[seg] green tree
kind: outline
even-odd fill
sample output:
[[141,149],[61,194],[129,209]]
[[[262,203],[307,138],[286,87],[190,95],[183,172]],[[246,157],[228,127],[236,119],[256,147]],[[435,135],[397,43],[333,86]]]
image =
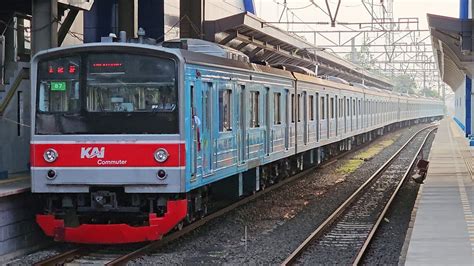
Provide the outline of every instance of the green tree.
[[420,91],[420,94],[428,97],[440,98],[440,96],[437,91],[433,90],[429,88],[425,88]]
[[408,75],[405,74],[403,75],[396,76],[392,78],[394,85],[393,91],[401,92],[404,93],[415,94],[416,84],[414,80]]

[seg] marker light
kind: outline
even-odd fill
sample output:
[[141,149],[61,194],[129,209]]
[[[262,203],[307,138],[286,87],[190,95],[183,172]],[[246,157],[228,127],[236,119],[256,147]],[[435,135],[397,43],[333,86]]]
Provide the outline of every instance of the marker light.
[[154,157],[156,161],[162,163],[166,161],[168,159],[169,155],[166,149],[162,148],[160,148],[155,152]]
[[51,148],[49,149],[48,149],[44,152],[43,157],[46,162],[51,163],[57,160],[58,156],[58,155],[57,151]]
[[166,179],[167,175],[166,171],[162,169],[160,169],[159,171],[158,169],[157,175],[158,179],[162,180]]
[[48,170],[47,175],[47,179],[51,180],[55,179],[57,175],[56,171],[51,169],[52,170]]

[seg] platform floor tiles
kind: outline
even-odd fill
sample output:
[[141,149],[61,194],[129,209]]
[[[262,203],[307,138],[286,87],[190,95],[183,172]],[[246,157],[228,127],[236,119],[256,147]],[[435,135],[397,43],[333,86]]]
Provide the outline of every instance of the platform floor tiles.
[[474,265],[474,206],[473,167],[474,149],[469,147],[467,140],[463,137],[463,133],[451,118],[445,118],[441,122],[432,146],[429,158],[430,164],[425,184],[421,186],[418,197],[417,210],[405,260],[405,265]]

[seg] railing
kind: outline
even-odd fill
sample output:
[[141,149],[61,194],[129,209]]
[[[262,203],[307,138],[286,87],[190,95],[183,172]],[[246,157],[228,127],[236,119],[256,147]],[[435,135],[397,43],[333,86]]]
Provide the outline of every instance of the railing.
[[6,95],[4,99],[0,102],[0,116],[4,116],[3,115],[10,102],[15,94],[23,79],[29,79],[29,69],[24,67],[20,70],[12,83],[6,87]]

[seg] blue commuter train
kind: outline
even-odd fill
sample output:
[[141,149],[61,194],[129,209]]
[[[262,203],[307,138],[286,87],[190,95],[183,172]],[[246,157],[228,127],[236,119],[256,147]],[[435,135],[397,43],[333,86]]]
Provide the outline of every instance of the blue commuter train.
[[59,241],[100,244],[128,243],[157,240],[174,228],[205,215],[211,194],[242,195],[259,190],[289,175],[320,163],[332,155],[367,141],[393,127],[435,119],[443,115],[443,102],[434,99],[404,95],[386,90],[335,82],[307,74],[248,62],[248,58],[238,52],[210,43],[189,41],[188,45],[184,42],[168,42],[160,46],[138,43],[94,43],[43,51],[34,57],[32,65],[32,136],[31,147],[32,169],[32,192],[44,199],[45,209],[35,218],[45,234]]

